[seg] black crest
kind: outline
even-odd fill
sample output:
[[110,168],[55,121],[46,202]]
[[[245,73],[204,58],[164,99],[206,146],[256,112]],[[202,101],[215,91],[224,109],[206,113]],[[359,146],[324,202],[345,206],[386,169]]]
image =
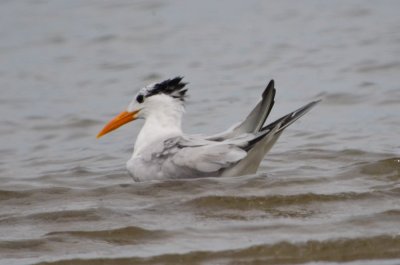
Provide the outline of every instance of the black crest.
[[158,94],[166,94],[183,101],[185,97],[185,93],[187,92],[187,89],[183,89],[187,83],[182,82],[183,77],[178,76],[172,79],[168,79],[159,83],[154,84],[153,86],[149,88],[146,97],[149,97]]

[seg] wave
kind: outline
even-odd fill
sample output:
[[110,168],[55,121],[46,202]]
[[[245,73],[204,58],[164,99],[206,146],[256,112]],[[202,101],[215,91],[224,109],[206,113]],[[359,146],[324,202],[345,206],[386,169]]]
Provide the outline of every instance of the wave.
[[7,217],[0,219],[0,224],[23,223],[35,222],[44,223],[52,223],[75,222],[81,222],[98,221],[102,219],[102,215],[101,211],[106,209],[86,209],[82,210],[68,210],[58,211],[44,212],[31,214],[20,216]]
[[360,170],[363,174],[376,176],[383,175],[387,176],[393,179],[400,179],[400,158],[398,157],[395,157],[387,159],[381,160],[374,162],[369,163],[360,167]]
[[180,254],[167,254],[155,256],[147,258],[135,257],[111,258],[73,259],[38,263],[35,265],[63,265],[72,264],[76,265],[117,264],[122,265],[129,264],[212,264],[299,264],[309,262],[338,262],[347,262],[365,260],[370,260],[391,259],[396,260],[400,259],[400,236],[381,235],[372,237],[358,238],[341,238],[330,240],[321,241],[313,240],[297,243],[293,243],[284,241],[274,244],[268,244],[258,245],[240,249],[217,251],[197,251]]
[[294,205],[300,205],[323,202],[355,200],[365,199],[372,195],[370,193],[366,193],[344,192],[346,193],[326,194],[319,194],[311,193],[291,195],[277,195],[255,196],[248,196],[244,197],[238,196],[231,196],[213,195],[196,198],[188,201],[186,204],[195,208],[199,207],[203,208],[207,207],[211,208],[230,209],[238,209],[236,210],[251,209],[269,209],[270,207]]
[[150,230],[134,226],[125,227],[116,229],[105,230],[91,231],[67,231],[51,232],[45,235],[52,237],[58,236],[65,237],[65,236],[81,238],[86,239],[103,241],[114,244],[120,245],[140,243],[143,243],[143,241],[154,240],[164,238],[168,236],[168,232],[161,230]]

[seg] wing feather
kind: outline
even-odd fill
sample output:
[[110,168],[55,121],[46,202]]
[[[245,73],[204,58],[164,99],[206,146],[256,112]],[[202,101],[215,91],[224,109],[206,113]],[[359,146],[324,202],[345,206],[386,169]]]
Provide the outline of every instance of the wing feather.
[[185,147],[181,149],[175,153],[172,158],[172,162],[177,166],[195,170],[204,173],[209,173],[216,172],[222,169],[229,167],[238,162],[246,156],[247,152],[231,144],[212,144],[214,145],[209,145],[190,147]]
[[223,132],[218,134],[207,137],[208,140],[221,141],[238,136],[244,133],[255,133],[260,131],[271,111],[274,105],[274,100],[276,91],[274,85],[274,80],[271,80],[264,91],[262,95],[262,99],[258,103],[248,115],[242,122]]

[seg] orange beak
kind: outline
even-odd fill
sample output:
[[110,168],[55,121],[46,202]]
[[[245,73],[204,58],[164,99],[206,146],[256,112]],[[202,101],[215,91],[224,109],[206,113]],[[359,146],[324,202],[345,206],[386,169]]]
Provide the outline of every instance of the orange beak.
[[96,138],[99,138],[104,135],[118,128],[123,125],[136,119],[137,117],[137,113],[141,110],[137,110],[133,112],[131,112],[123,111],[115,117],[108,123],[105,126],[99,133]]

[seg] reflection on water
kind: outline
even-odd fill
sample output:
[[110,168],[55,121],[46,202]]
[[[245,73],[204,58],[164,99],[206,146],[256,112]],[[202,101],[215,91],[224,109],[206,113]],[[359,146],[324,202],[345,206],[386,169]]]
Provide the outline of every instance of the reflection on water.
[[[0,264],[283,264],[318,263],[383,264],[398,264],[400,260],[400,192],[399,95],[400,42],[398,9],[400,1],[365,2],[357,0],[345,3],[313,1],[292,2],[260,1],[140,1],[86,2],[74,1],[3,1],[0,5],[0,52],[3,62],[0,66],[0,175]],[[190,85],[184,128],[189,133],[213,133],[226,128],[248,113],[269,80],[274,78],[277,85],[277,97],[272,120],[311,100],[322,98],[323,102],[285,132],[261,166],[259,173],[251,176],[140,183],[134,183],[123,168],[142,122],[136,122],[98,141],[94,137],[103,124],[122,109],[141,86],[177,75],[183,75]]]

